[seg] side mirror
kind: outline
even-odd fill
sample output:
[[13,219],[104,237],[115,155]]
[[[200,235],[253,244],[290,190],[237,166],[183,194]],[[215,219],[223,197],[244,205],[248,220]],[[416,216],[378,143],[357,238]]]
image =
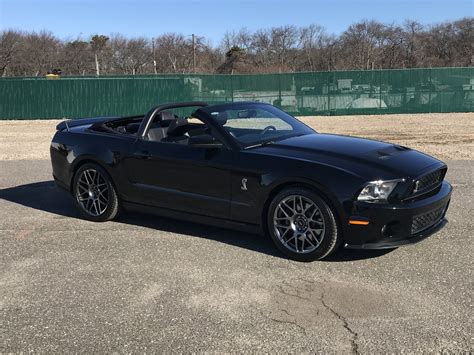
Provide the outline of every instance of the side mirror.
[[193,136],[189,137],[188,144],[190,146],[204,148],[220,148],[224,145],[213,136],[207,134],[203,134],[201,135]]

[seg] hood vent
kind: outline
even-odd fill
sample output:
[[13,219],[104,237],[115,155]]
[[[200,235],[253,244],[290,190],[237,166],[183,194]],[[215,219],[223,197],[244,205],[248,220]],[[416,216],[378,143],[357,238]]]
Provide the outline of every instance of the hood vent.
[[410,150],[410,148],[398,145],[394,145],[381,149],[376,150],[379,159],[387,159],[391,157],[399,154],[404,151]]

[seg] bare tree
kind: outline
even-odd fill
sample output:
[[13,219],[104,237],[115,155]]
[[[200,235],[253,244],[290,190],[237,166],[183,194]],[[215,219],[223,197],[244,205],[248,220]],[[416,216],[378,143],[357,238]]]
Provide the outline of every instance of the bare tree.
[[17,32],[12,30],[8,30],[0,33],[0,76],[6,76],[7,72],[7,69],[12,61],[15,60],[15,57],[18,52],[20,44],[21,38],[21,34]]
[[271,49],[278,61],[279,68],[281,71],[285,70],[294,65],[295,51],[298,39],[298,32],[295,26],[283,26],[281,27],[275,27],[271,29]]
[[247,28],[243,28],[238,31],[226,32],[222,41],[221,42],[221,46],[225,52],[229,51],[232,47],[238,47],[245,50],[246,52],[250,52],[252,49],[253,35]]
[[129,40],[127,48],[128,55],[130,64],[130,68],[133,75],[140,74],[146,72],[145,66],[149,65],[151,62],[151,49],[149,45],[149,41],[145,38],[141,37]]
[[354,69],[370,69],[376,66],[376,62],[380,53],[378,49],[380,48],[380,42],[382,39],[382,34],[385,26],[379,22],[366,20],[361,22],[353,24],[345,31],[343,33],[340,40],[344,51],[345,52],[343,56],[345,65]]
[[457,59],[454,65],[461,66],[470,66],[474,65],[474,18],[464,18],[453,23],[454,28],[455,36],[453,43],[457,55]]
[[323,50],[328,44],[329,37],[326,33],[324,27],[314,24],[306,27],[302,27],[299,31],[298,47],[302,58],[302,61],[299,67],[302,70],[307,70],[312,71],[319,70],[323,70],[327,68],[325,57],[326,53],[323,53]]
[[64,73],[72,75],[83,75],[92,73],[92,55],[90,45],[89,43],[78,39],[70,42],[66,43],[62,49],[61,54],[62,52],[60,63]]
[[96,75],[100,75],[100,67],[99,58],[101,54],[105,48],[109,39],[107,36],[103,35],[93,35],[90,42],[92,50],[94,54],[96,70]]
[[381,32],[379,39],[380,55],[378,62],[379,68],[393,69],[399,67],[400,63],[402,63],[404,58],[403,47],[404,37],[402,28],[398,26],[391,25],[389,26],[385,26]]
[[431,66],[445,66],[472,65],[473,61],[474,45],[474,19],[470,18],[466,18],[458,21],[444,23],[431,26],[430,30],[424,37],[425,50],[427,58],[426,62]]
[[418,62],[423,60],[422,55],[423,55],[422,46],[422,36],[423,26],[419,22],[410,20],[406,20],[404,24],[402,29],[403,31],[402,35],[403,37],[402,48],[404,51],[404,56],[403,67],[407,67],[412,68],[417,66]]
[[71,41],[61,41],[49,32],[19,32],[11,30],[0,32],[0,76],[43,75],[52,69],[63,68],[63,73],[76,75],[97,74],[189,73],[194,72],[249,73],[359,69],[406,68],[445,66],[474,66],[474,17],[467,17],[454,21],[430,25],[423,25],[415,21],[407,20],[401,25],[365,20],[353,24],[338,36],[327,34],[324,28],[316,24],[303,27],[281,26],[251,31],[245,28],[225,33],[218,47],[214,47],[204,37],[184,35],[179,33],[166,33],[155,37],[153,49],[149,38],[128,38],[118,34],[109,37],[99,34],[92,36],[88,43],[79,39]]
[[274,62],[272,52],[272,38],[270,30],[258,30],[253,34],[252,39],[252,47],[254,55],[254,59],[256,70],[260,72],[266,71],[274,65]]
[[52,33],[44,31],[38,33],[34,32],[26,34],[20,43],[18,59],[16,70],[24,75],[30,75],[35,76],[44,75],[49,71],[58,66],[59,62],[60,42]]
[[192,45],[182,34],[168,33],[157,37],[156,42],[157,64],[159,72],[172,73],[186,72],[191,70],[192,63]]

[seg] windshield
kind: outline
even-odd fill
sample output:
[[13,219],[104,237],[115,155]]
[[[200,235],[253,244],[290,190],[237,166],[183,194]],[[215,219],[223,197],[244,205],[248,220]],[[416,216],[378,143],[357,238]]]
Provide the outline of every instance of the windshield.
[[295,136],[314,133],[314,131],[290,115],[273,106],[269,105],[254,103],[249,104],[227,105],[205,107],[201,109],[210,115],[219,124],[226,130],[244,147],[248,147]]

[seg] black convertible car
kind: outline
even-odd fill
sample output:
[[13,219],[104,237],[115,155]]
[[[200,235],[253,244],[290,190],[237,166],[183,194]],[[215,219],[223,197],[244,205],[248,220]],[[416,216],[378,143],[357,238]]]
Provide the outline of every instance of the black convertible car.
[[350,248],[391,248],[420,241],[441,228],[446,222],[444,217],[450,201],[452,187],[444,179],[448,167],[441,161],[407,147],[371,140],[335,135],[319,134],[288,114],[269,104],[249,102],[210,105],[198,102],[159,105],[143,116],[125,117],[103,117],[65,121],[59,124],[51,145],[51,157],[54,177],[57,183],[71,192],[78,207],[86,218],[95,221],[106,221],[114,218],[121,209],[131,209],[252,232],[268,233],[280,250],[293,259],[307,261],[324,258],[341,245]]

